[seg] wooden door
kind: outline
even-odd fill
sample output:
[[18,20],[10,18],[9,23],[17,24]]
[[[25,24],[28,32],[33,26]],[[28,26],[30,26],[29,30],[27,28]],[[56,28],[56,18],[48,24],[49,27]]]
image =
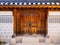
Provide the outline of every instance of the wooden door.
[[26,34],[27,33],[32,34],[36,33],[35,34],[39,33],[40,34],[44,32],[45,28],[46,21],[45,20],[45,15],[44,11],[36,10],[21,10],[23,11],[18,10],[17,13],[17,29],[16,33],[19,34]]

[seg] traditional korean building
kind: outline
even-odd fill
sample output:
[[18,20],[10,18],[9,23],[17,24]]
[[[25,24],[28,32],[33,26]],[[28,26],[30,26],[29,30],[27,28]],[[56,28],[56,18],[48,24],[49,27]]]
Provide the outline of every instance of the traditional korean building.
[[[59,24],[60,26],[60,20],[59,22],[60,16],[60,0],[0,0],[0,35],[3,35],[1,34],[6,35],[6,34],[15,35],[13,34],[19,35],[24,34],[22,35],[27,34],[31,35],[36,34],[40,34],[46,36],[48,34],[49,30],[52,31],[56,29],[60,30],[58,29],[60,29]],[[57,27],[55,26],[58,25]],[[53,30],[52,28],[53,26]]]

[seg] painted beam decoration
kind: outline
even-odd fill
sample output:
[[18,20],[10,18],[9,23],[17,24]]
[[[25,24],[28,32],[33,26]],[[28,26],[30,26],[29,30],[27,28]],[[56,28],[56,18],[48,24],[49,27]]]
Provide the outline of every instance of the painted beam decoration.
[[0,5],[60,5],[60,1],[58,0],[0,0]]
[[26,3],[25,1],[24,3],[20,2],[21,3],[15,2],[16,3],[12,2],[8,3],[10,2],[0,2],[0,5],[60,5],[60,3],[58,2],[53,2],[49,3],[51,2],[44,3],[46,2],[39,3],[41,2],[36,3],[36,2],[31,3],[31,2]]

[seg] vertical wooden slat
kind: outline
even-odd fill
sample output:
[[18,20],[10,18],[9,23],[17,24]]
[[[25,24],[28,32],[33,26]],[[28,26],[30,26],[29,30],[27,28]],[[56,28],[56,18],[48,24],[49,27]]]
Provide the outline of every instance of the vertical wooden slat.
[[13,9],[14,19],[14,34],[16,34],[17,26],[17,10],[15,9]]
[[47,23],[48,17],[48,9],[44,9],[44,13],[43,11],[44,15],[44,31],[43,29],[44,36],[46,36],[48,29],[48,21]]
[[41,10],[40,11],[40,24],[41,22],[40,29],[40,33],[46,35],[47,33],[47,13],[48,13],[47,9],[43,9]]
[[48,32],[48,9],[46,9],[46,35]]

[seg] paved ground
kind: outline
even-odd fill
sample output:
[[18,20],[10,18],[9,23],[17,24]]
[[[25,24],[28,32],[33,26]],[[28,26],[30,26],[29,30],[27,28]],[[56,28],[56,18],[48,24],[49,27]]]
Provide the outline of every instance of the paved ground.
[[47,45],[44,43],[17,43],[19,44],[15,44],[18,45]]

